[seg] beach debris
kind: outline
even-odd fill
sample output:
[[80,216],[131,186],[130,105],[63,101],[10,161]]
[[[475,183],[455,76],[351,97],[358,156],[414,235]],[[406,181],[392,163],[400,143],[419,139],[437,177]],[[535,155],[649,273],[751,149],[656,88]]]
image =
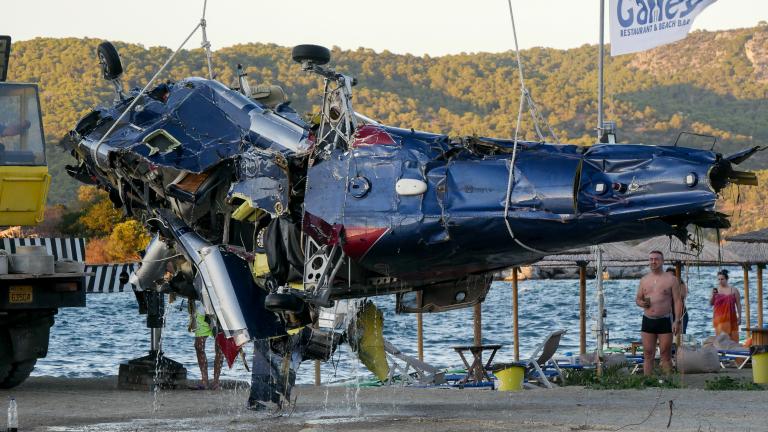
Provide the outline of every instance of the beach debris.
[[19,427],[18,418],[18,413],[17,402],[14,397],[10,397],[8,409],[7,414],[7,432],[17,432]]

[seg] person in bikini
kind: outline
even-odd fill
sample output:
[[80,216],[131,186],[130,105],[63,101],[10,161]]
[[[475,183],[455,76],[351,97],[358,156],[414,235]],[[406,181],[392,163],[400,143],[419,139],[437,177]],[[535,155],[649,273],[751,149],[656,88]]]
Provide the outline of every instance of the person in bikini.
[[673,274],[663,271],[664,255],[659,251],[651,251],[649,255],[649,264],[650,272],[641,279],[636,296],[636,304],[643,309],[643,314],[641,331],[644,359],[643,368],[645,376],[649,376],[653,373],[657,340],[660,350],[661,366],[665,373],[671,373],[671,351],[673,339],[673,334],[677,334],[681,329],[681,319],[674,320],[674,317],[682,317],[683,307],[678,278]]

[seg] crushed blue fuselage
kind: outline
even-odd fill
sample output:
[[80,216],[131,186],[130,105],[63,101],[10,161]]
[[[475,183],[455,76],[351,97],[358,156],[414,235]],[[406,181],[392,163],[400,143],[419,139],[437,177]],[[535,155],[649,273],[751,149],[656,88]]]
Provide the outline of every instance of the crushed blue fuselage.
[[[271,294],[265,300],[267,309],[289,310],[298,321],[303,306],[278,295],[288,292],[308,305],[326,305],[334,299],[416,290],[449,292],[454,300],[434,300],[433,307],[462,307],[481,300],[490,283],[489,272],[536,261],[547,255],[582,246],[669,234],[682,235],[690,223],[706,227],[727,226],[727,219],[714,208],[717,192],[735,177],[731,162],[717,153],[671,146],[629,145],[596,145],[589,147],[522,142],[478,137],[455,138],[361,121],[345,145],[332,145],[318,137],[318,125],[304,120],[285,102],[270,107],[212,80],[190,78],[176,83],[162,84],[140,98],[118,126],[113,123],[138,95],[138,89],[111,107],[97,108],[83,118],[71,133],[70,147],[79,164],[68,168],[73,177],[105,188],[116,205],[148,222],[158,233],[158,244],[173,245],[190,265],[178,265],[171,289],[205,298],[230,336],[260,333],[252,328],[265,305],[236,304],[243,297],[229,292],[253,286],[212,263],[237,257],[253,267],[258,287]],[[269,272],[256,275],[256,269],[266,261]],[[115,130],[103,140],[107,129]],[[288,287],[303,285],[303,291]]]
[[[372,271],[418,280],[446,279],[535,261],[547,255],[582,246],[668,234],[686,225],[685,219],[720,222],[714,212],[716,193],[709,181],[709,170],[723,161],[716,153],[683,148],[639,145],[598,145],[587,147],[524,142],[518,146],[512,183],[509,187],[512,141],[473,138],[477,143],[452,144],[446,136],[425,134],[381,126],[364,126],[379,129],[391,137],[391,142],[355,145],[348,151],[338,151],[309,171],[305,208],[307,213],[331,226],[342,227],[341,236],[353,232],[344,239],[349,254]],[[414,196],[399,195],[395,189],[399,179],[417,179],[427,184],[426,193]],[[354,182],[368,184],[369,189],[364,196],[353,196],[350,187]],[[686,184],[687,176],[696,176],[695,184]],[[354,241],[364,242],[367,247],[361,248]],[[508,191],[510,203],[505,210]]]

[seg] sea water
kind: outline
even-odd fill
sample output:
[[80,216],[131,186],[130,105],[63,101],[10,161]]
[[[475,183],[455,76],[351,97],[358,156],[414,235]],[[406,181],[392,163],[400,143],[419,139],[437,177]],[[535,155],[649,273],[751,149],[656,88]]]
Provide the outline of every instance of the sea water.
[[[89,294],[86,308],[66,308],[59,311],[51,333],[48,357],[38,360],[33,376],[94,377],[117,375],[119,362],[146,355],[150,339],[145,316],[139,315],[134,295],[129,293]],[[549,332],[559,329],[568,330],[561,343],[558,356],[568,352],[578,353],[579,327],[578,280],[527,280],[519,283],[519,341],[521,358],[530,353]],[[424,360],[441,368],[462,367],[462,363],[452,346],[473,344],[473,314],[472,307],[438,314],[424,314]],[[610,347],[621,347],[640,340],[641,309],[634,302],[638,280],[606,280],[604,285],[607,328],[610,332]],[[510,282],[494,282],[482,307],[482,332],[484,344],[503,344],[494,361],[511,361],[513,356],[512,295]],[[185,365],[189,378],[199,378],[200,374],[196,359],[193,334],[187,332],[188,318],[186,303],[177,302],[167,305],[167,321],[162,339],[165,355]],[[712,334],[710,294],[717,281],[715,268],[690,268],[687,274],[689,293],[687,304],[690,318],[688,332],[694,339],[704,339]],[[412,314],[396,314],[394,310],[394,296],[371,297],[384,314],[384,336],[408,355],[416,356],[416,316]],[[371,375],[356,359],[347,345],[342,345],[330,362],[322,364],[322,382],[338,381],[354,377],[365,378]],[[595,335],[589,331],[596,317],[596,280],[587,280],[587,346],[594,350]],[[222,379],[251,380],[239,358],[230,370],[224,365]],[[314,369],[311,362],[304,362],[297,375],[298,383],[314,382]],[[730,283],[744,294],[741,268],[732,268]],[[755,275],[753,271],[750,276],[752,296],[752,322],[756,323]],[[209,337],[207,344],[209,368],[213,365],[213,341]],[[249,363],[252,347],[247,346]]]

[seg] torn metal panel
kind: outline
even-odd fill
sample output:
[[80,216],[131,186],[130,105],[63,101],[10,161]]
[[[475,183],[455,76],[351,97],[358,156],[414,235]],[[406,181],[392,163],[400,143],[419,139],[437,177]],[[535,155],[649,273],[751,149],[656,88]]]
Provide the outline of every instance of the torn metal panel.
[[176,251],[165,242],[156,234],[151,240],[147,246],[141,263],[136,271],[130,275],[128,282],[138,291],[145,291],[153,289],[163,277],[166,273],[168,260],[176,254]]
[[230,202],[246,202],[250,207],[261,209],[276,217],[287,211],[289,199],[289,178],[284,161],[282,168],[275,159],[284,158],[279,154],[270,154],[254,149],[241,154],[237,165],[238,181],[234,182],[229,189],[227,197]]
[[209,314],[217,317],[220,329],[229,338],[233,338],[239,347],[253,337],[258,338],[270,337],[285,334],[283,326],[278,317],[264,308],[264,298],[268,293],[256,286],[247,263],[236,255],[219,246],[211,244],[195,233],[177,217],[167,212],[159,212],[158,215],[165,227],[166,236],[174,239],[177,250],[186,256],[197,270],[194,280],[194,285]]
[[464,279],[433,285],[422,289],[420,299],[415,290],[396,294],[396,312],[413,313],[427,313],[442,312],[471,306],[483,302],[490,288],[493,278],[491,274],[472,275]]

